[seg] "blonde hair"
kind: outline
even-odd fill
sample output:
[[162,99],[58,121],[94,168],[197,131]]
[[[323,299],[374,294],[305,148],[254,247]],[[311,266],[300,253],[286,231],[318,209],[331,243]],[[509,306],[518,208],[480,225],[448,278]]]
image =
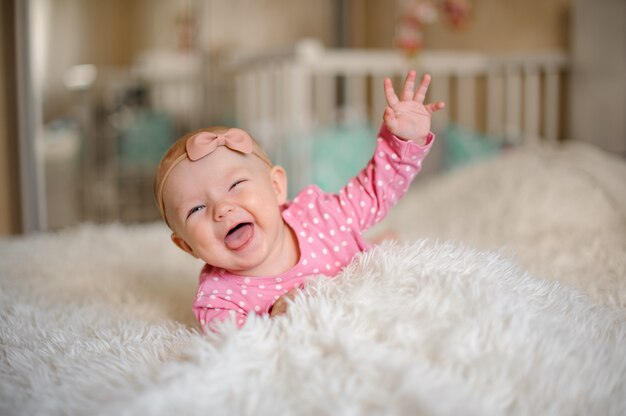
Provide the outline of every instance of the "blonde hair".
[[[175,166],[179,164],[182,160],[189,159],[186,148],[187,141],[194,136],[201,132],[208,132],[218,134],[224,133],[230,129],[229,127],[219,126],[204,128],[187,134],[180,138],[170,147],[161,160],[157,167],[154,182],[154,193],[156,204],[159,209],[162,218],[167,225],[171,228],[166,216],[163,195],[163,191],[165,183],[169,175]],[[252,154],[256,156],[271,167],[273,166],[271,160],[257,142],[252,137],[253,147]]]

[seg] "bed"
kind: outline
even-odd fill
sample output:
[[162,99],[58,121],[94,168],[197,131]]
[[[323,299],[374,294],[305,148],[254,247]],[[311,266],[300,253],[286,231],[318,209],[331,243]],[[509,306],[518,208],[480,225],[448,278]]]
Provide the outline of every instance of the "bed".
[[[525,144],[509,147],[488,159],[429,176],[418,182],[376,231],[394,229],[399,237],[359,256],[334,279],[312,278],[303,293],[294,299],[286,315],[278,318],[253,317],[239,330],[226,324],[218,334],[201,335],[190,309],[200,264],[170,244],[168,230],[161,224],[86,224],[59,232],[0,239],[0,414],[327,414],[488,415],[511,414],[621,414],[626,410],[626,162],[584,143],[537,139],[493,120],[511,141],[520,136]],[[546,127],[547,114],[543,110],[538,119]],[[517,125],[533,128],[538,125],[528,120]]]

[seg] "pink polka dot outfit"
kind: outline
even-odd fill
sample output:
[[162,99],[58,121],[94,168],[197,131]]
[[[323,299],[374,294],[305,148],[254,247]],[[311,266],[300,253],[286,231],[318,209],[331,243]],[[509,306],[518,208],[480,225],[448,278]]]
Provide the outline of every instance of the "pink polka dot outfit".
[[282,217],[296,234],[300,251],[300,259],[294,267],[282,274],[269,276],[240,276],[206,264],[200,274],[198,291],[192,308],[204,331],[211,329],[211,324],[234,316],[239,326],[243,325],[248,314],[267,314],[276,300],[286,292],[296,287],[302,287],[305,278],[316,275],[334,276],[349,263],[355,254],[367,250],[371,245],[363,238],[362,233],[385,217],[388,211],[406,192],[412,180],[420,170],[422,161],[430,150],[435,135],[429,134],[426,145],[422,146],[410,141],[404,141],[391,134],[384,125],[379,132],[375,154],[365,168],[336,194],[325,193],[315,185],[306,186],[294,199],[283,206]]

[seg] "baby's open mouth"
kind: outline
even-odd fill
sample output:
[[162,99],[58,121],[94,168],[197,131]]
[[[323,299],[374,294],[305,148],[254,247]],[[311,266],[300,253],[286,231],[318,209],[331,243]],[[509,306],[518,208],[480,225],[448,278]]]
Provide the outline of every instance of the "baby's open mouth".
[[238,250],[243,248],[251,239],[253,235],[254,231],[254,227],[252,223],[248,222],[244,222],[236,225],[228,231],[226,236],[224,240],[226,247],[232,250]]

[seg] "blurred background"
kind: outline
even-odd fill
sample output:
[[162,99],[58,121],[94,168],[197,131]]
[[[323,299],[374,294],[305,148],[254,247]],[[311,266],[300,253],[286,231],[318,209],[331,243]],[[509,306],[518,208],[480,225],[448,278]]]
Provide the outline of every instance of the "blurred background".
[[[247,99],[245,88],[238,88],[236,74],[260,55],[283,54],[329,48],[390,51],[410,60],[427,51],[446,50],[487,53],[558,51],[568,56],[568,66],[560,94],[566,98],[557,138],[590,140],[606,151],[626,155],[625,132],[626,107],[624,75],[626,2],[620,0],[317,0],[16,0],[2,0],[0,20],[0,235],[58,229],[84,222],[145,222],[159,219],[151,191],[154,168],[171,142],[187,131],[214,124],[241,125],[263,139],[273,133],[261,124],[248,124],[240,104]],[[320,138],[368,133],[376,127],[370,123],[338,131],[320,125],[317,133]],[[327,148],[309,150],[306,157],[322,157]],[[324,182],[323,175],[313,179]]]

